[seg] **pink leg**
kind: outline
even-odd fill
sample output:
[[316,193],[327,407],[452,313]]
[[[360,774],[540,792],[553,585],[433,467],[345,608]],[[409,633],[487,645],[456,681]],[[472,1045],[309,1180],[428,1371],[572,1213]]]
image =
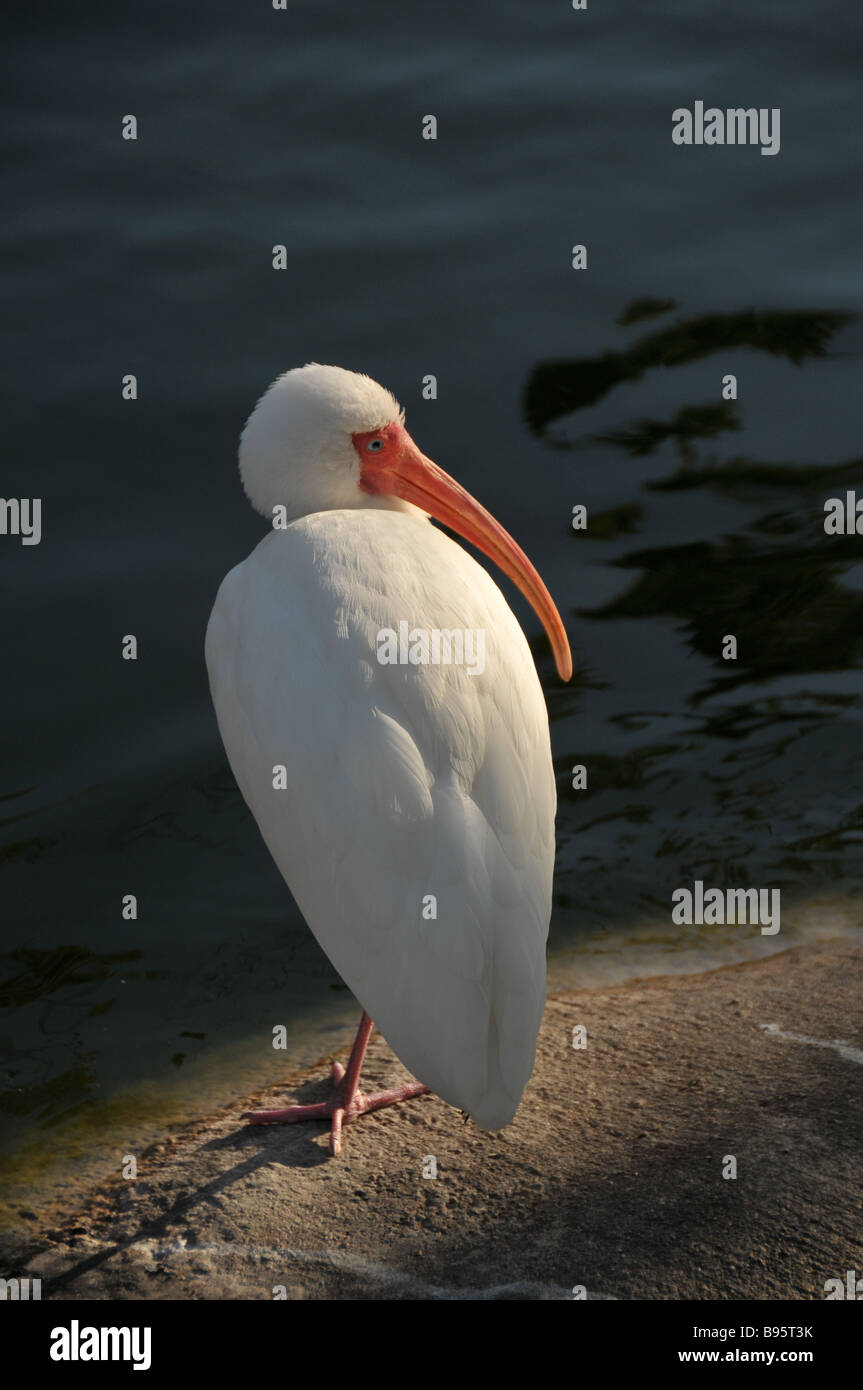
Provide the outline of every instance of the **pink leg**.
[[359,1089],[360,1072],[373,1026],[372,1019],[363,1011],[346,1070],[336,1061],[332,1067],[333,1091],[328,1101],[309,1105],[297,1105],[278,1110],[247,1112],[245,1117],[253,1124],[260,1125],[297,1122],[314,1119],[331,1119],[330,1149],[333,1156],[341,1153],[343,1125],[351,1122],[361,1115],[429,1092],[429,1088],[420,1082],[409,1083],[370,1095],[363,1094]]

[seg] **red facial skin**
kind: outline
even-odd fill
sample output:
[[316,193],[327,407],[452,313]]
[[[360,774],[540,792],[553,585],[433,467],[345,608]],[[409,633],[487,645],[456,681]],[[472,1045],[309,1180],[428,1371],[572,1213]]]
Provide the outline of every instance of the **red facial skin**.
[[421,452],[403,426],[394,422],[380,429],[352,434],[352,440],[360,460],[360,488],[367,493],[393,495],[411,503],[441,522],[484,553],[515,583],[541,620],[550,641],[558,673],[567,682],[572,676],[572,661],[568,638],[558,611],[540,576],[517,544],[498,522],[460,485]]

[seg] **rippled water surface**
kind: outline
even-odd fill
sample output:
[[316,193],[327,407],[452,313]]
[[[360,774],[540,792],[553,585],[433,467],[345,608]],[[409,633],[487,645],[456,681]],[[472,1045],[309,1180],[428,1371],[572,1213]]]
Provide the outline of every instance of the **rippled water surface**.
[[[861,19],[855,6],[748,3],[568,7],[523,1],[466,13],[463,6],[110,6],[18,16],[6,92],[12,209],[0,226],[10,364],[5,373],[3,495],[43,498],[42,544],[1,537],[4,722],[0,856],[4,913],[0,1074],[8,1216],[15,1222],[48,1193],[59,1201],[162,1129],[314,1059],[345,1040],[356,1007],[303,924],[244,809],[221,750],[203,671],[202,636],[218,582],[262,534],[235,477],[236,436],[258,393],[280,370],[311,359],[367,370],[397,392],[419,445],[462,480],[519,538],[556,596],[575,644],[576,679],[561,688],[533,614],[506,588],[529,633],[548,695],[560,797],[558,870],[549,968],[553,987],[704,966],[859,927],[863,792],[860,667],[863,644],[863,538],[824,535],[824,500],[863,487],[861,412]],[[781,887],[783,932],[671,926],[671,892],[699,877],[712,885]],[[670,112],[695,102],[782,108],[782,151],[673,146]],[[288,1054],[273,1054],[269,1029],[281,1018],[288,1028]],[[139,116],[138,142],[118,138],[124,113]],[[126,632],[139,637],[138,663],[118,659]],[[138,403],[121,401],[120,378],[138,375]],[[588,245],[588,270],[570,269],[571,246]],[[437,142],[418,138],[425,113],[439,119]],[[269,268],[275,243],[288,246],[288,271]],[[139,896],[138,921],[120,917],[125,893]],[[438,376],[438,401],[421,399],[423,374]],[[574,505],[588,506],[587,533],[570,528]],[[721,378],[738,376],[738,400],[722,401]],[[585,764],[588,789],[572,790],[572,767]],[[738,660],[721,659],[727,633],[738,637]]]

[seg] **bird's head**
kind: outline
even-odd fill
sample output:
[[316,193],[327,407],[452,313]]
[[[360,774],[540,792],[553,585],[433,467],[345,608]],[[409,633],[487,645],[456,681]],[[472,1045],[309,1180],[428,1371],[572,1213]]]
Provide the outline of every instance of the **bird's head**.
[[558,612],[540,576],[512,538],[472,496],[419,450],[404,426],[404,413],[389,391],[365,375],[328,365],[311,363],[281,375],[258,402],[242,433],[239,454],[242,483],[254,508],[272,520],[274,507],[284,506],[289,520],[324,510],[371,507],[420,512],[434,518],[478,548],[512,579],[539,616],[549,637],[560,677],[568,681],[573,671],[567,636]]

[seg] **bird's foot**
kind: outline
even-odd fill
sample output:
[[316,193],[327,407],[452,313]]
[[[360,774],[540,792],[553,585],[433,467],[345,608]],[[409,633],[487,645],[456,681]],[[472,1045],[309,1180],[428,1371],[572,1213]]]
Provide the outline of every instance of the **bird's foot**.
[[332,1066],[333,1092],[327,1101],[308,1105],[294,1105],[283,1109],[246,1112],[245,1116],[251,1124],[262,1125],[288,1123],[318,1119],[331,1119],[331,1129],[329,1145],[331,1153],[336,1156],[342,1152],[342,1127],[364,1114],[429,1092],[429,1088],[420,1082],[410,1082],[368,1096],[355,1087],[351,1096],[345,1068],[336,1061]]

